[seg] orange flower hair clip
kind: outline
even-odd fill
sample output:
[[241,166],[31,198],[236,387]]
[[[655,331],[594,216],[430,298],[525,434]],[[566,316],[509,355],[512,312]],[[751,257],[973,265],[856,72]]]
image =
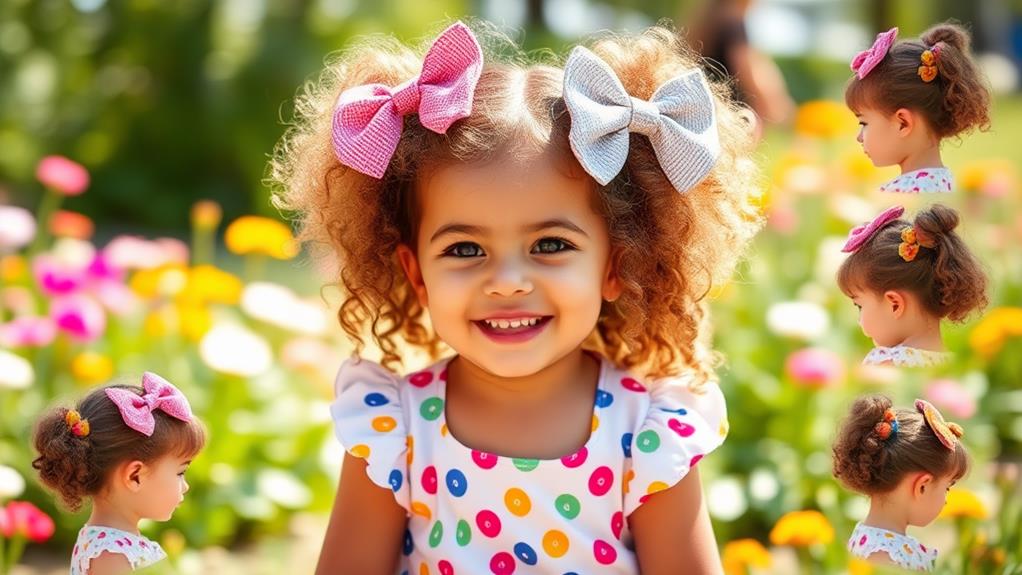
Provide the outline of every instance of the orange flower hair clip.
[[875,425],[874,430],[881,439],[881,440],[886,441],[891,438],[896,437],[899,427],[895,412],[891,409],[887,409],[884,413],[883,420]]
[[921,399],[915,399],[915,406],[918,411],[923,414],[926,421],[942,444],[950,450],[954,451],[957,438],[964,436],[964,429],[959,425],[952,422],[946,422],[941,414],[933,405],[926,401]]
[[936,66],[937,59],[939,55],[939,46],[936,45],[923,51],[920,57],[921,64],[917,71],[920,78],[926,83],[933,81],[938,76],[938,70]]
[[898,252],[904,261],[909,262],[913,261],[918,253],[920,246],[917,239],[914,227],[910,226],[903,228],[901,235],[902,242],[899,245]]
[[65,414],[65,420],[72,434],[78,437],[84,437],[88,436],[90,432],[89,420],[81,418],[80,414],[76,410],[72,409]]

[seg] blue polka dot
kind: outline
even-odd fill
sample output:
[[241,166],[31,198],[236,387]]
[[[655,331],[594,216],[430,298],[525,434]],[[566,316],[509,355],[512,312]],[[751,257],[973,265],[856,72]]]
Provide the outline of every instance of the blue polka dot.
[[467,480],[463,472],[457,469],[451,469],[446,476],[446,483],[449,490],[454,497],[461,497],[467,492]]
[[683,408],[674,409],[674,410],[664,408],[660,408],[661,411],[669,413],[675,413],[679,415],[684,415],[688,414],[687,409]]
[[366,395],[364,399],[365,404],[369,406],[374,407],[386,405],[390,401],[382,394],[377,392],[373,392]]
[[406,530],[404,536],[403,550],[403,554],[406,556],[410,555],[414,549],[414,545],[412,537],[410,530]]
[[632,455],[631,451],[633,439],[633,433],[626,433],[622,435],[621,443],[624,455],[626,458],[630,458]]
[[602,390],[597,390],[595,403],[597,407],[601,408],[605,408],[611,405],[614,399],[612,394]]
[[403,475],[399,470],[395,469],[390,473],[389,482],[393,490],[393,491],[397,492],[401,487],[403,482]]
[[536,565],[538,558],[536,553],[531,546],[523,542],[519,542],[514,547],[514,554],[524,563],[528,565]]

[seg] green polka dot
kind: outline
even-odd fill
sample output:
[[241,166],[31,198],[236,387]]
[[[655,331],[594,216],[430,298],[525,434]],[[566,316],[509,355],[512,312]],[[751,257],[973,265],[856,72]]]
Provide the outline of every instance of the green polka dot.
[[643,452],[648,453],[656,451],[660,445],[660,437],[654,430],[646,430],[638,435],[636,442],[638,449]]
[[444,404],[443,400],[438,397],[431,397],[422,402],[420,409],[420,413],[424,419],[431,421],[436,420],[442,413]]
[[526,472],[534,470],[539,464],[539,459],[534,459],[512,458],[513,463],[518,470]]
[[471,529],[468,522],[464,520],[459,520],[456,530],[456,539],[458,544],[463,547],[469,544],[471,540]]
[[580,509],[580,504],[577,498],[569,494],[561,494],[555,501],[556,508],[559,514],[568,519],[573,519],[578,516]]
[[443,535],[443,528],[442,524],[438,519],[435,523],[431,531],[429,538],[429,542],[430,546],[434,548],[438,546],[441,542]]

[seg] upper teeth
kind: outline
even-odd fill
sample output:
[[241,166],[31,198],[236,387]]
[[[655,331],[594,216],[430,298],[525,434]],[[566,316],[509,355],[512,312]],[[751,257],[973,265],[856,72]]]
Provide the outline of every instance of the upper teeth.
[[540,318],[525,318],[521,319],[503,319],[489,320],[491,319],[484,320],[486,324],[493,328],[505,329],[512,328],[518,328],[524,326],[531,326],[536,325]]

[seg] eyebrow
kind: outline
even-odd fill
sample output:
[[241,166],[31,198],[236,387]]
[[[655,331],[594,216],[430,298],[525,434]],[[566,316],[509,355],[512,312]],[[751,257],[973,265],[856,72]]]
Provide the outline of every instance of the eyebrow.
[[[430,242],[434,242],[443,235],[459,233],[469,235],[486,235],[486,229],[484,227],[458,223],[453,223],[442,226],[430,237]],[[581,235],[588,238],[588,234],[578,226],[567,219],[556,218],[536,223],[526,227],[526,231],[533,232],[554,228],[561,228]]]

